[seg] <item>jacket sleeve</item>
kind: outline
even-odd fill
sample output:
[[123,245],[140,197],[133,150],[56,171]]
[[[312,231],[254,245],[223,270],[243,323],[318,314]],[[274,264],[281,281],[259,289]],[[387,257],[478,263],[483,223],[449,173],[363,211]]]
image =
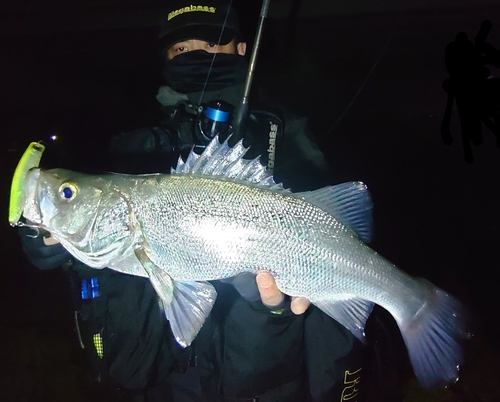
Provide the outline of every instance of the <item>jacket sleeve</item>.
[[165,124],[160,126],[142,128],[131,131],[120,133],[112,137],[109,145],[107,163],[110,170],[117,172],[129,174],[162,173],[166,173],[170,172],[171,167],[175,166],[179,153],[178,135],[169,125]]
[[25,226],[18,227],[18,233],[20,237],[23,249],[29,261],[39,269],[46,270],[57,268],[72,259],[71,255],[64,248],[61,244],[49,245],[51,246],[46,245],[43,240],[43,236],[49,233],[38,232],[35,230]]
[[276,396],[281,401],[296,401],[305,400],[306,390],[304,380],[303,315],[297,316],[290,311],[288,304],[281,306],[283,311],[272,312],[260,302],[246,302],[232,285],[219,282],[214,282],[218,296],[211,314],[201,331],[197,343],[199,362],[204,390],[209,394],[212,400],[220,400],[224,398],[235,398],[234,400],[260,397],[261,400],[273,400]]
[[305,359],[306,363],[309,391],[309,400],[316,402],[341,401],[358,401],[362,374],[363,350],[363,344],[356,338],[343,326],[312,305],[309,310],[304,326],[304,342],[306,346]]

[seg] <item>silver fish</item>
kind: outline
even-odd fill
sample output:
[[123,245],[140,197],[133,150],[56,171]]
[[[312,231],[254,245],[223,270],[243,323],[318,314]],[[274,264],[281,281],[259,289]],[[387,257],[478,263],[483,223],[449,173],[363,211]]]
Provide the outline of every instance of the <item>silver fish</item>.
[[13,183],[9,218],[12,225],[18,225],[21,213],[35,227],[47,230],[75,257],[91,267],[112,269],[129,274],[148,277],[157,292],[178,343],[185,347],[192,342],[210,312],[216,297],[215,288],[208,282],[266,269],[274,275],[278,288],[287,295],[305,297],[363,341],[365,324],[375,302],[391,313],[400,328],[417,378],[425,386],[456,381],[462,357],[461,341],[468,337],[464,308],[456,299],[424,280],[410,277],[367,246],[371,233],[371,198],[365,185],[360,182],[344,183],[310,192],[292,193],[275,182],[257,160],[242,159],[247,150],[241,142],[230,148],[226,142],[220,144],[216,137],[200,156],[192,152],[184,163],[181,159],[171,174],[127,175],[120,174],[90,175],[60,169],[46,170],[38,168],[38,158],[30,149]]

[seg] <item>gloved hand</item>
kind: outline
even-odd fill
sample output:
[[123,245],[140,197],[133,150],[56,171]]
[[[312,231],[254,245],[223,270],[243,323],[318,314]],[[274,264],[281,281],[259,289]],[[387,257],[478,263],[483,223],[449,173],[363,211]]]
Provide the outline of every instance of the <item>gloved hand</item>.
[[19,226],[17,231],[20,237],[23,248],[29,260],[38,268],[43,270],[56,268],[67,262],[72,258],[68,251],[65,250],[63,246],[50,236],[48,232],[41,230],[36,230],[28,226]]

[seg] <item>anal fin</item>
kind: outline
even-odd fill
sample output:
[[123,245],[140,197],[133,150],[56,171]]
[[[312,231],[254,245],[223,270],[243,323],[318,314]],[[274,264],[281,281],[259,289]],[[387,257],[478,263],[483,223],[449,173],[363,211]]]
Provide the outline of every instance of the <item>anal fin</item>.
[[352,298],[350,299],[333,301],[325,300],[314,302],[315,305],[328,315],[343,325],[353,333],[360,341],[365,342],[364,333],[365,325],[375,303],[360,299]]

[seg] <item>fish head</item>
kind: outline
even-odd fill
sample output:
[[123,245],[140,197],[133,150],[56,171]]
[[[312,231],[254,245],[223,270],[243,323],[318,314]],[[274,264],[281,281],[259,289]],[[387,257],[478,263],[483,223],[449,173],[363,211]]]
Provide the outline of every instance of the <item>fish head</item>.
[[94,186],[89,184],[87,180],[83,180],[83,175],[62,169],[43,170],[37,168],[29,171],[26,176],[25,183],[25,203],[22,216],[37,226],[50,231],[65,233],[69,236],[79,232],[86,226],[86,222],[94,216],[101,197],[102,191]]
[[96,267],[106,266],[112,258],[123,251],[123,248],[129,245],[131,231],[129,225],[130,212],[126,196],[120,191],[112,179],[106,176],[90,175],[59,169],[46,170],[35,168],[27,172],[24,183],[24,200],[23,215],[32,225],[49,231],[55,239],[59,240],[70,252],[89,265]]

